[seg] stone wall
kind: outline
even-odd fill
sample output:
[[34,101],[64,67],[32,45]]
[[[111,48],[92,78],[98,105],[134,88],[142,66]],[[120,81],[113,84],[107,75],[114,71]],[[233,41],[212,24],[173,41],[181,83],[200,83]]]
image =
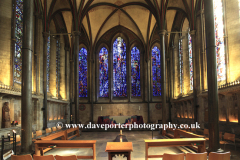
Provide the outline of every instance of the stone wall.
[[1,1],[0,10],[0,49],[1,47],[0,54],[0,82],[2,82],[7,85],[10,85],[10,81],[11,65],[11,49],[10,51],[11,45],[11,27],[12,9],[12,1],[10,0],[4,0],[6,1]]
[[[101,116],[109,116],[107,115],[115,116],[119,116],[121,115],[126,116],[139,115],[143,116],[144,123],[148,123],[148,104],[146,103],[130,103],[132,104],[127,103],[125,104],[93,104],[93,123],[97,123],[98,117]],[[149,104],[150,118],[150,122],[153,123],[158,123],[158,120],[162,120],[162,108],[156,108],[156,104],[158,103],[151,103]],[[91,104],[84,104],[86,108],[84,111],[79,111],[80,117],[79,115],[81,123],[88,123],[91,121],[92,123],[92,115]],[[168,118],[168,116],[169,112],[167,107],[166,114]]]

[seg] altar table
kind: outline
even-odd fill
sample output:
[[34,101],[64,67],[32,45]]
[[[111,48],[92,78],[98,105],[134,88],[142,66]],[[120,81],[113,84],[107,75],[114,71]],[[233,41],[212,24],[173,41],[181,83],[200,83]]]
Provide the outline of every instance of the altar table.
[[144,117],[135,115],[133,116],[100,116],[99,115],[97,124],[120,124],[118,123],[123,124],[134,124],[134,122],[137,124],[141,124],[145,123],[143,122],[143,118]]

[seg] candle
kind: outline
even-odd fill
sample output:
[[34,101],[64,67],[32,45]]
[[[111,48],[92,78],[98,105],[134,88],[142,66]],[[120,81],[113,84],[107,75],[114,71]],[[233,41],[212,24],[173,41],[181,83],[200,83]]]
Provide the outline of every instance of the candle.
[[140,107],[139,105],[139,109],[140,111]]
[[120,130],[120,135],[122,135],[122,130]]
[[101,107],[101,112],[102,110],[102,105]]
[[120,142],[122,142],[122,135],[120,138]]

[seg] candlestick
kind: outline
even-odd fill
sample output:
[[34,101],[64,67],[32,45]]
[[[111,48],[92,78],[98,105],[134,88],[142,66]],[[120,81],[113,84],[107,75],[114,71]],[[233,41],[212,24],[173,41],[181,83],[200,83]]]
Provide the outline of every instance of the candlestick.
[[120,138],[120,142],[122,142],[122,135]]

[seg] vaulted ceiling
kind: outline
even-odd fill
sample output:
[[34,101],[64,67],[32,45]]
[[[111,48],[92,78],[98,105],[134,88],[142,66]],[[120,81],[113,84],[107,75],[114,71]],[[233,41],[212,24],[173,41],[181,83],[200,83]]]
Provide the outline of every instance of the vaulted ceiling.
[[[97,41],[108,31],[116,26],[120,25],[130,30],[138,36],[144,44],[148,44],[153,33],[155,33],[154,29],[160,29],[161,26],[170,33],[174,29],[174,25],[179,25],[179,22],[183,23],[187,19],[188,24],[184,23],[184,25],[188,25],[194,27],[194,22],[195,8],[199,8],[201,0],[35,0],[36,6],[39,12],[43,14],[44,20],[45,31],[64,33],[72,33],[78,20],[79,30],[85,33],[90,45],[97,44]],[[65,41],[68,41],[71,45],[71,39],[69,35],[65,37]],[[56,29],[55,31],[51,30],[53,24]],[[168,41],[170,41],[170,36],[168,36]],[[177,14],[181,14],[181,16],[177,16]],[[181,20],[177,19],[181,17]]]

